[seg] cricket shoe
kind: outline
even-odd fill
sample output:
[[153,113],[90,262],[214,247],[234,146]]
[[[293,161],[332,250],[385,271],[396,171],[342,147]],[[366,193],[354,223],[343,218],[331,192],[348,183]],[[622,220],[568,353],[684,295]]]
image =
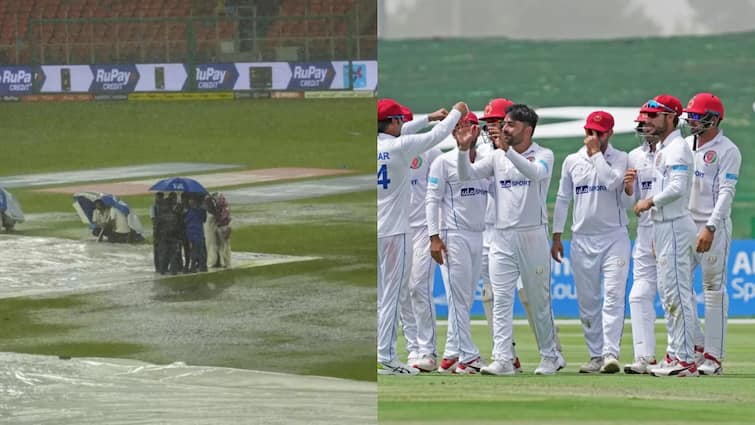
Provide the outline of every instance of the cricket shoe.
[[650,369],[657,366],[657,360],[653,357],[639,357],[634,363],[628,364],[624,366],[624,372],[627,374],[649,374]]
[[610,374],[617,373],[621,370],[620,364],[616,358],[613,354],[606,354],[603,358],[603,364],[600,369],[600,373]]
[[580,366],[579,373],[596,373],[600,372],[604,361],[603,357],[591,357],[588,363],[584,364]]
[[484,365],[479,357],[478,357],[473,360],[465,363],[459,362],[455,370],[455,374],[475,374],[480,373],[481,369]]
[[566,366],[566,362],[564,358],[560,352],[556,351],[556,356],[553,357],[549,356],[543,356],[539,365],[534,372],[537,375],[552,375]]
[[458,363],[458,357],[454,358],[443,358],[440,365],[437,370],[439,373],[448,374],[454,374]]
[[705,361],[706,360],[705,356],[704,347],[703,346],[695,345],[694,348],[694,361],[697,367],[699,368]]
[[514,375],[518,372],[515,367],[514,362],[508,361],[495,361],[487,366],[481,368],[481,375],[494,375],[499,376]]
[[416,360],[411,366],[417,369],[421,372],[432,372],[436,370],[437,366],[437,361],[435,355],[423,355],[420,359]]
[[674,366],[664,368],[658,367],[650,370],[650,374],[657,377],[696,377],[700,375],[694,362],[686,362],[678,360]]
[[407,358],[407,360],[406,364],[408,365],[412,365],[422,358],[422,356],[416,351],[411,351]]
[[390,361],[378,361],[377,366],[377,375],[416,375],[421,372],[417,369],[409,366],[397,360]]
[[722,375],[723,369],[721,363],[716,357],[708,353],[704,354],[705,359],[703,363],[698,367],[698,372],[702,375]]

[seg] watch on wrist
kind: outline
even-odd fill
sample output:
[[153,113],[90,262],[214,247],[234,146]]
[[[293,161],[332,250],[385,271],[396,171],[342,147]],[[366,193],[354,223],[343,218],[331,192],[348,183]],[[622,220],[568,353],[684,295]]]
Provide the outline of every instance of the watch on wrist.
[[716,229],[716,226],[712,225],[707,225],[704,227],[712,233],[715,233]]

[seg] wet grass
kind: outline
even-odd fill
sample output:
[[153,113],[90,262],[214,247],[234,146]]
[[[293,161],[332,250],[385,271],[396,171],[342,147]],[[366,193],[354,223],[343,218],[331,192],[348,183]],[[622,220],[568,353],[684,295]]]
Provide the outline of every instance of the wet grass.
[[[71,296],[0,299],[0,349],[53,355],[122,357],[162,364],[182,361],[189,364],[256,369],[374,381],[375,301],[375,193],[370,192],[252,205],[231,205],[233,221],[232,250],[319,257],[319,260],[137,282],[97,292]],[[291,167],[346,168],[359,173],[372,172],[374,149],[374,99],[327,101],[198,102],[151,104],[119,103],[6,105],[0,120],[6,136],[17,144],[4,155],[4,175],[181,161],[230,163],[252,168]],[[80,239],[89,237],[73,211],[71,195],[16,189],[12,191],[32,219],[18,226],[18,234]],[[148,208],[152,203],[152,194],[124,198],[149,228]]]

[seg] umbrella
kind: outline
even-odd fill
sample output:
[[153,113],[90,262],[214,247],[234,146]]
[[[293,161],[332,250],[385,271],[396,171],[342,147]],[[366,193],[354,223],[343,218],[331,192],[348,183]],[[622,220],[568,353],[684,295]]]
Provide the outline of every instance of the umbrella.
[[176,192],[199,193],[208,193],[206,189],[197,181],[190,178],[178,177],[164,179],[159,181],[149,188],[150,191]]
[[95,226],[92,222],[92,214],[95,208],[94,204],[96,200],[100,200],[107,206],[117,209],[127,216],[129,227],[138,233],[143,233],[143,228],[137,216],[131,213],[130,209],[127,203],[118,199],[115,195],[99,192],[87,191],[85,192],[76,192],[73,196],[74,201],[73,206],[84,224],[87,224],[90,228]]
[[22,210],[17,200],[5,189],[0,187],[0,212],[10,218],[16,222],[23,222],[25,218]]

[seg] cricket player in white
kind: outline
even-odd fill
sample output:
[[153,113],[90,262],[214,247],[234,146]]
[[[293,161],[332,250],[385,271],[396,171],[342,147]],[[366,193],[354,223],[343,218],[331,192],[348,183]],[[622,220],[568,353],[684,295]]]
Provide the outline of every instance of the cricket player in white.
[[642,105],[641,112],[647,116],[643,127],[659,138],[654,160],[655,180],[650,197],[638,201],[634,208],[635,214],[639,215],[649,210],[654,226],[654,246],[657,262],[658,284],[665,314],[668,318],[670,342],[670,349],[675,355],[676,362],[668,367],[651,368],[650,373],[655,376],[699,376],[694,359],[694,328],[696,324],[696,310],[692,295],[692,253],[696,230],[688,208],[690,191],[692,183],[694,161],[691,149],[676,128],[682,108],[678,99],[669,95],[660,95]]
[[[479,279],[482,256],[482,234],[485,225],[484,218],[489,182],[485,179],[470,180],[461,182],[458,177],[457,169],[458,147],[438,157],[431,167],[426,198],[426,211],[428,231],[430,236],[432,257],[440,265],[448,302],[448,329],[442,364],[444,370],[450,371],[449,363],[456,363],[454,372],[458,374],[477,374],[482,366],[479,350],[472,340],[470,312]],[[453,134],[458,143],[461,128],[478,124],[477,116],[470,112],[457,126]],[[472,162],[476,155],[474,148],[466,152]]]
[[[429,252],[429,238],[425,216],[425,198],[427,186],[427,178],[431,163],[443,152],[436,146],[412,159],[410,167],[411,199],[410,225],[413,242],[413,259],[408,289],[402,288],[400,300],[401,306],[401,317],[405,337],[407,341],[408,365],[425,372],[433,371],[436,367],[436,324],[434,303],[432,297],[432,291],[434,280],[434,264]],[[443,119],[449,114],[444,108],[415,120],[410,110],[402,105],[405,121],[401,130],[402,135],[415,134],[420,130],[428,126],[429,122]]]
[[[627,164],[627,154],[614,148],[609,142],[613,132],[614,118],[604,110],[590,113],[584,127],[586,134],[583,147],[576,153],[568,155],[564,160],[554,213],[552,258],[560,263],[563,256],[561,237],[566,221],[570,202],[574,200],[571,250],[570,257],[577,293],[581,321],[589,355],[591,360],[580,368],[580,373],[616,373],[620,371],[618,359],[624,324],[625,294],[629,269],[630,248],[623,192],[623,179]],[[602,311],[601,306],[601,274],[603,278]]]
[[[654,231],[652,220],[649,214],[641,214],[637,221],[637,234],[632,254],[634,263],[633,274],[633,283],[629,295],[629,299],[634,355],[634,362],[624,366],[624,372],[628,374],[647,374],[657,363],[655,355],[655,321],[656,317],[654,303],[657,292],[657,266],[652,244]],[[640,199],[649,198],[654,182],[654,157],[658,140],[657,136],[644,133],[644,122],[648,118],[641,113],[634,122],[638,122],[637,131],[643,141],[642,145],[632,150],[628,155],[628,164],[624,179],[624,194],[634,204]]]
[[491,176],[495,177],[497,210],[496,233],[490,248],[491,281],[493,290],[494,332],[493,363],[481,369],[482,374],[505,375],[514,375],[512,344],[513,332],[513,305],[517,279],[521,276],[523,286],[535,320],[534,332],[542,359],[534,374],[552,374],[564,367],[565,361],[556,348],[555,333],[550,294],[550,261],[547,234],[547,220],[546,199],[553,166],[553,152],[530,141],[537,122],[537,114],[526,105],[516,104],[508,108],[503,128],[489,127],[490,134],[499,144],[501,149],[473,164],[469,164],[468,151],[471,141],[461,136],[458,155],[458,171],[460,180],[481,179]]
[[686,141],[694,153],[694,176],[689,203],[689,208],[697,229],[697,237],[693,267],[699,264],[702,269],[705,310],[704,343],[704,362],[698,366],[699,373],[705,375],[721,375],[728,310],[728,298],[726,290],[727,276],[727,264],[732,233],[731,208],[741,163],[741,155],[736,145],[718,127],[724,116],[724,107],[719,98],[711,93],[699,93],[692,97],[684,111],[692,133]]
[[415,374],[419,371],[400,362],[397,357],[396,348],[400,290],[402,286],[406,287],[410,276],[412,256],[408,246],[407,234],[410,230],[409,222],[411,194],[411,185],[409,179],[410,164],[414,157],[438,144],[450,134],[460,117],[468,112],[467,106],[462,102],[457,103],[447,117],[427,133],[401,136],[401,129],[403,114],[400,105],[392,99],[380,99],[378,103],[377,178],[378,203],[377,208],[378,256],[378,341],[377,345],[378,367],[378,374]]

